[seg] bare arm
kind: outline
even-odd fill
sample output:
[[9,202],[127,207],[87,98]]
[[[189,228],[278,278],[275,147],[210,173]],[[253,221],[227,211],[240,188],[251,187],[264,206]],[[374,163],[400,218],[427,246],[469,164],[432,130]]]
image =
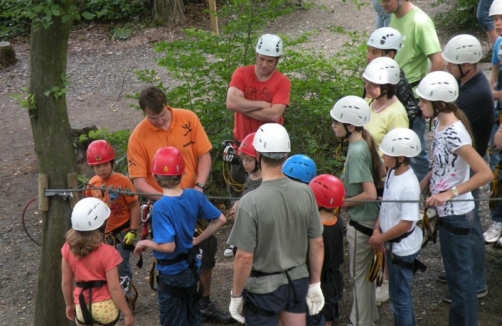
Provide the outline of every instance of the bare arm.
[[224,215],[222,213],[219,218],[214,220],[211,220],[209,224],[206,228],[198,237],[194,238],[193,242],[194,246],[199,244],[217,231],[220,227],[226,223],[226,219]]
[[62,268],[62,281],[61,285],[65,303],[66,307],[66,315],[69,320],[73,320],[75,317],[75,305],[73,299],[73,273],[68,263],[63,259],[61,264]]
[[172,253],[176,249],[176,245],[175,242],[171,242],[167,243],[159,244],[151,240],[146,239],[148,240],[142,240],[137,243],[134,250],[134,254],[139,257],[140,254],[148,248],[152,249],[153,250],[161,252]]
[[309,266],[309,283],[312,284],[320,282],[321,273],[324,257],[324,245],[322,235],[320,237],[309,239],[309,248],[308,252]]
[[443,58],[441,54],[441,52],[437,52],[428,56],[428,57],[431,62],[431,66],[430,70],[431,72],[436,71],[443,71],[445,66],[445,63]]
[[124,321],[126,326],[132,326],[134,323],[134,319],[128,306],[123,292],[120,286],[119,280],[118,269],[116,265],[115,267],[110,270],[106,272],[106,277],[108,288],[114,302],[122,313],[124,317]]
[[249,277],[251,272],[254,256],[254,254],[246,252],[238,248],[234,260],[233,286],[232,292],[234,296],[242,295],[243,290],[247,280]]
[[139,228],[140,214],[140,205],[138,200],[132,201],[134,202],[129,203],[129,206],[131,214],[131,219],[130,226],[132,230],[138,230]]
[[412,221],[401,220],[400,222],[390,229],[383,233],[380,233],[379,227],[379,223],[375,224],[373,234],[368,241],[371,247],[375,250],[382,250],[383,243],[396,238],[404,234],[409,231],[413,223]]
[[151,195],[147,196],[149,199],[154,200],[158,200],[162,197],[162,193],[160,192],[149,184],[148,183],[146,179],[147,178],[133,178],[133,183],[137,192],[140,193],[155,194],[159,194],[158,196],[156,195]]
[[499,91],[495,90],[498,78],[499,72],[499,65],[492,65],[492,72],[490,81],[490,85],[492,90],[492,95],[495,100],[500,99],[502,91]]
[[501,149],[502,147],[502,123],[501,125],[497,131],[494,135],[494,143],[497,148]]
[[233,86],[230,86],[227,92],[227,108],[231,110],[245,115],[260,121],[275,122],[279,121],[283,115],[287,105],[281,104],[274,104],[264,101],[254,101],[245,99],[242,91]]
[[428,186],[429,185],[432,174],[432,171],[429,171],[425,177],[420,181],[420,192],[423,193]]
[[362,182],[363,192],[355,196],[346,199],[354,200],[350,202],[345,201],[342,207],[345,208],[365,204],[362,202],[358,202],[356,201],[367,200],[374,200],[377,198],[377,194],[375,186],[373,182]]
[[206,184],[211,168],[212,160],[211,162],[211,157],[209,152],[208,152],[198,156],[198,165],[196,182],[199,183]]
[[273,104],[271,107],[265,108],[251,112],[247,113],[246,115],[257,120],[262,121],[271,122],[275,122],[279,121],[283,114],[286,108],[286,105],[282,104]]

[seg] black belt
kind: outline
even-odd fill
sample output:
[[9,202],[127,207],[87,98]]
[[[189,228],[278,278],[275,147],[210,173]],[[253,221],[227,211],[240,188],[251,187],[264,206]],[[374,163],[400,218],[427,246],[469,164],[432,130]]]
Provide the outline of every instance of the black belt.
[[422,80],[422,78],[420,78],[420,79],[412,83],[410,83],[410,86],[413,88],[419,85],[419,84]]
[[358,231],[370,237],[373,235],[373,229],[362,225],[359,223],[350,219],[349,221],[349,225],[353,227]]
[[167,266],[175,264],[182,261],[187,261],[190,266],[193,263],[194,259],[198,252],[198,249],[195,247],[190,248],[187,253],[181,254],[172,259],[157,259],[157,260],[156,264],[160,266]]
[[452,225],[445,222],[440,218],[439,217],[438,224],[441,226],[447,231],[455,235],[468,235],[471,229],[458,227]]
[[398,243],[402,240],[406,238],[413,233],[413,232],[415,228],[414,226],[410,231],[400,236],[390,240],[388,240],[388,242],[393,243]]

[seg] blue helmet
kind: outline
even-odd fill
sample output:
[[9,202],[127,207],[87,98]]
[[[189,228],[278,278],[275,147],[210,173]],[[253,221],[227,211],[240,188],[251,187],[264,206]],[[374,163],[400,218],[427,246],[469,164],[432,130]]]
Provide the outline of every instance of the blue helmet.
[[285,161],[282,168],[282,172],[289,178],[298,180],[306,184],[308,184],[317,174],[317,170],[315,162],[309,157],[301,154],[297,154],[290,157]]

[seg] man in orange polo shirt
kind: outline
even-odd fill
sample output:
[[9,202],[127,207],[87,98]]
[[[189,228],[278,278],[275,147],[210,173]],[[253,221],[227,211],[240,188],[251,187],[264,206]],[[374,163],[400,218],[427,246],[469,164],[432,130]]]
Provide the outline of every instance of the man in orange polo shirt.
[[[286,108],[289,104],[290,98],[291,83],[288,77],[279,72],[276,68],[280,58],[283,54],[282,40],[278,35],[266,34],[259,38],[255,51],[256,55],[256,64],[247,66],[239,67],[234,71],[228,89],[226,103],[228,109],[234,112],[234,126],[233,130],[234,140],[234,146],[237,148],[245,137],[249,134],[257,131],[261,125],[271,122],[283,124],[283,115]],[[239,184],[244,184],[246,173],[241,163],[232,165],[231,169],[232,179]],[[230,187],[230,193],[232,197],[240,197],[240,192]]]
[[[196,114],[190,110],[172,108],[167,105],[167,100],[164,92],[155,87],[150,87],[143,90],[140,95],[139,104],[145,115],[145,119],[139,123],[130,135],[127,152],[129,176],[133,181],[135,187],[138,192],[152,194],[148,197],[153,200],[158,200],[162,194],[162,189],[155,181],[151,172],[153,157],[159,148],[170,146],[178,149],[182,154],[185,161],[185,171],[180,186],[182,188],[193,188],[202,192],[211,168],[211,157],[209,152],[212,146]],[[234,321],[228,312],[218,310],[209,298],[212,273],[215,263],[215,255],[217,247],[216,237],[211,236],[200,244],[199,248],[203,250],[200,280],[204,287],[203,296],[199,302],[200,309],[204,318],[214,320],[220,323],[229,323]]]

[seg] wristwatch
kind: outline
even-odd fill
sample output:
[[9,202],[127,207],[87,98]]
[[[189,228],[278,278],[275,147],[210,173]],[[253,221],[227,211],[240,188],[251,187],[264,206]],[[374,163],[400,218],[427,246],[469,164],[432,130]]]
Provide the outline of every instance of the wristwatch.
[[204,189],[204,186],[206,186],[202,183],[198,182],[197,181],[196,186],[202,189]]
[[452,194],[453,192],[453,197],[458,197],[459,195],[459,193],[456,187],[457,186],[455,186],[451,188]]

